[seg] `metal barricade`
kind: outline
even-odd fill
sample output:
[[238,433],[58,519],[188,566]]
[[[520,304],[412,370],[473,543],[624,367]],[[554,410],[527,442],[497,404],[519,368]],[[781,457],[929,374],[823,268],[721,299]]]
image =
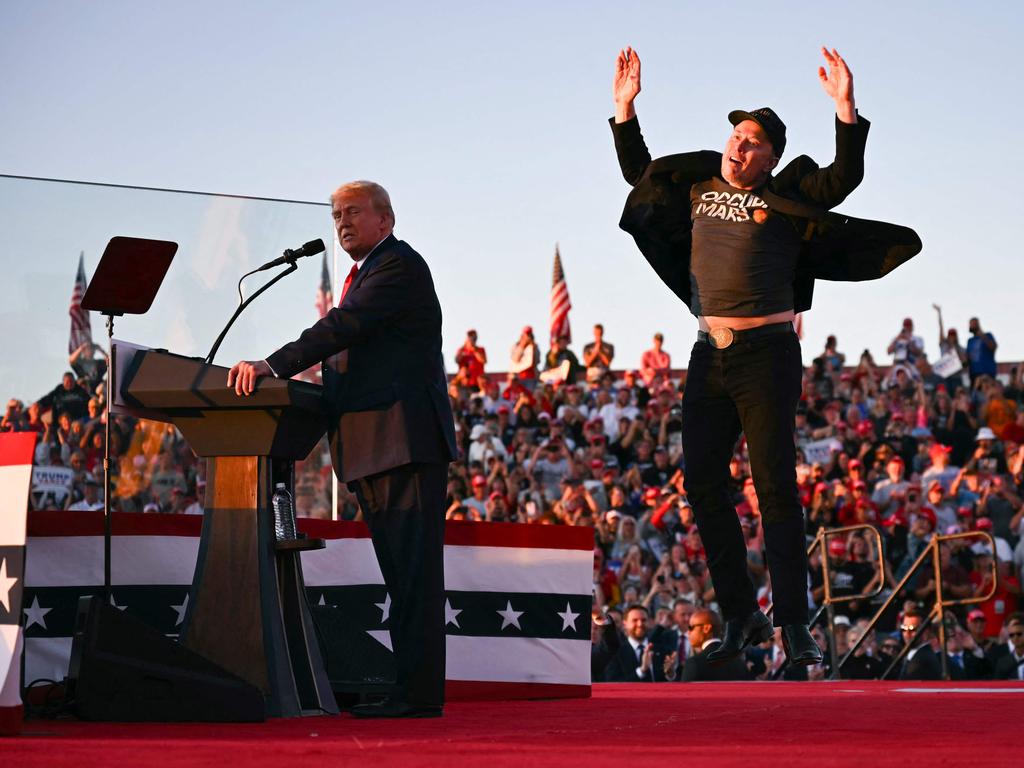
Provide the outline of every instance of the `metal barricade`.
[[991,566],[991,588],[986,595],[946,600],[943,595],[943,587],[939,549],[945,543],[960,539],[974,538],[986,541],[994,555],[995,543],[991,535],[983,531],[971,531],[948,535],[933,535],[921,553],[874,616],[857,641],[837,664],[833,663],[833,677],[837,676],[842,667],[856,652],[868,637],[881,617],[915,574],[931,557],[934,570],[935,601],[927,617],[882,674],[881,678],[886,679],[909,651],[918,638],[931,624],[935,619],[939,618],[939,637],[941,648],[940,659],[943,679],[950,679],[948,663],[945,609],[952,606],[982,603],[994,597],[997,586],[996,559],[993,555]]

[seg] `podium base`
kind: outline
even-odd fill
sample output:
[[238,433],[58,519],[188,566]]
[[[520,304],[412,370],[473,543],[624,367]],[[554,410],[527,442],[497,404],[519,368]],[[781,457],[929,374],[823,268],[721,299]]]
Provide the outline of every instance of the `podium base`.
[[260,690],[106,602],[101,597],[82,597],[79,602],[72,647],[67,690],[77,715],[84,720],[131,722],[261,722],[266,719],[264,697]]

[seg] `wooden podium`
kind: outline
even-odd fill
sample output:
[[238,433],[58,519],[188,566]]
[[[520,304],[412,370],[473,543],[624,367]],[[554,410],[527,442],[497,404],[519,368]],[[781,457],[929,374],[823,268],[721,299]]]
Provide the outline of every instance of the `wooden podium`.
[[137,350],[126,361],[116,386],[121,399],[133,412],[147,418],[175,424],[198,456],[208,458],[206,505],[197,562],[180,639],[183,645],[263,691],[268,715],[281,717],[339,712],[326,673],[306,595],[301,568],[300,551],[324,547],[324,541],[301,538],[277,541],[271,499],[276,482],[293,488],[294,462],[306,457],[326,430],[320,386],[289,380],[263,379],[254,394],[242,398],[226,386],[228,369],[158,350]]

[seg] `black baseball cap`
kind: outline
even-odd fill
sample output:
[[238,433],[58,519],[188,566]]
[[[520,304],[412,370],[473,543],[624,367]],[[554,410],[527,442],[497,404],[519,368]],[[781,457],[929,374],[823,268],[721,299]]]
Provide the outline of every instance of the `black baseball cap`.
[[757,123],[765,132],[772,144],[776,157],[781,157],[786,146],[786,126],[772,109],[768,107],[763,107],[751,111],[735,110],[729,113],[728,120],[734,126],[746,120],[751,120]]

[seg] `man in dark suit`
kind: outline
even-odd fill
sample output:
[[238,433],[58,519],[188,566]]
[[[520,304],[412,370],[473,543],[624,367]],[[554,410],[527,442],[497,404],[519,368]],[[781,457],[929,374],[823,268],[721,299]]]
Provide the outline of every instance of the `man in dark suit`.
[[900,628],[905,643],[912,644],[903,661],[899,676],[900,680],[916,680],[929,681],[942,679],[942,674],[940,658],[931,646],[932,632],[930,627],[925,629],[914,639],[918,629],[925,620],[925,615],[908,611],[905,615]]
[[331,197],[334,224],[340,244],[353,261],[337,308],[263,361],[240,362],[231,369],[227,382],[242,396],[252,393],[260,376],[290,377],[322,361],[328,431],[335,474],[358,496],[391,601],[390,629],[397,670],[394,691],[383,703],[356,707],[352,714],[370,717],[440,716],[444,698],[445,664],[443,550],[444,508],[448,463],[456,457],[454,428],[441,352],[441,311],[427,264],[417,252],[393,235],[395,219],[387,191],[373,182],[359,181],[340,186]]
[[688,658],[682,667],[681,678],[682,682],[723,681],[750,680],[752,676],[743,656],[733,657],[716,665],[709,661],[708,654],[721,644],[722,630],[722,619],[716,612],[706,609],[699,609],[692,615],[689,625],[688,637],[695,653]]
[[1024,681],[1024,619],[1015,616],[1007,622],[1007,631],[1010,647],[1009,652],[999,657],[995,664],[994,680],[1015,680]]
[[825,169],[802,155],[773,176],[786,145],[786,126],[772,109],[736,110],[727,115],[734,128],[722,153],[703,151],[652,159],[640,131],[633,102],[640,92],[640,61],[628,47],[619,53],[613,85],[615,115],[610,119],[620,170],[632,188],[620,221],[661,279],[696,315],[700,331],[691,355],[683,404],[682,440],[686,464],[686,485],[726,624],[723,641],[711,655],[711,661],[740,656],[746,647],[772,637],[772,622],[759,610],[747,568],[747,549],[729,492],[729,464],[740,432],[745,435],[763,524],[766,554],[775,600],[774,623],[782,628],[782,640],[791,664],[820,664],[822,656],[808,629],[804,520],[796,486],[793,427],[803,374],[799,342],[793,328],[795,313],[809,308],[815,279],[864,280],[881,277],[921,250],[919,237],[908,228],[829,214],[861,183],[868,123],[855,109],[852,73],[836,51],[822,50],[829,69],[819,68],[820,83],[835,105],[836,157]]
[[649,614],[647,610],[642,604],[635,604],[628,607],[623,617],[623,634],[617,651],[605,668],[605,682],[665,682],[667,670],[673,671],[676,666],[677,653],[665,640],[670,636],[674,637],[673,633],[657,632],[648,637]]

